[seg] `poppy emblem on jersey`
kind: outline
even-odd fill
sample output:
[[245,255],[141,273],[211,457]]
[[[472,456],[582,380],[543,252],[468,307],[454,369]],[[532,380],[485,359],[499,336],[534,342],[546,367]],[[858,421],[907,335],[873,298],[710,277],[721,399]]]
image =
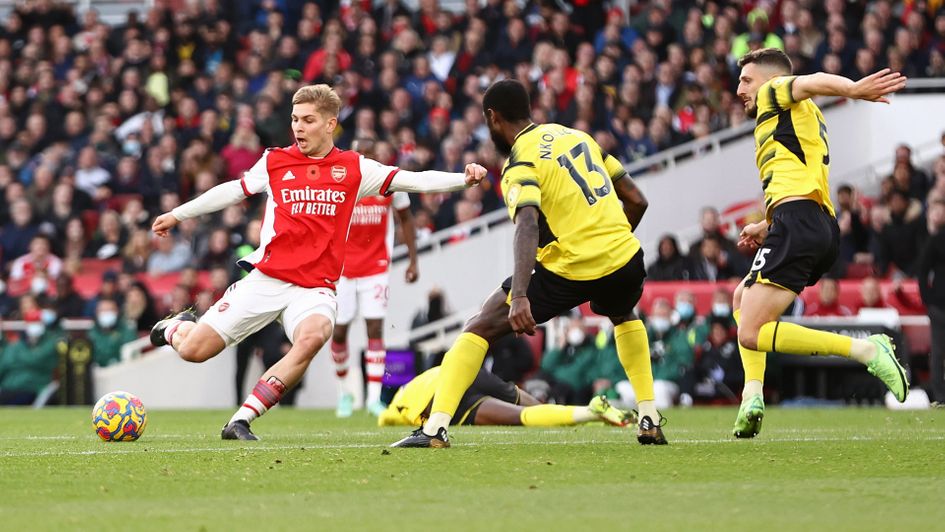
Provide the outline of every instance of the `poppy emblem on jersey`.
[[331,167],[331,175],[334,180],[339,183],[345,179],[347,172],[345,167],[337,165]]
[[227,310],[230,306],[228,302],[224,302],[220,304],[218,308],[218,312],[221,313]]
[[509,188],[507,195],[507,205],[514,207],[517,203],[517,201],[521,191],[521,185],[516,184]]
[[307,167],[307,179],[314,181],[318,179],[320,175],[320,171],[318,165],[311,165]]

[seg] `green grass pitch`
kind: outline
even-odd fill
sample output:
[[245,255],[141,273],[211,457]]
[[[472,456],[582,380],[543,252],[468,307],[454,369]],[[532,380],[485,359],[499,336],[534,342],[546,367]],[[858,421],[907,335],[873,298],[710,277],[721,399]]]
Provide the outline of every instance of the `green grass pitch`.
[[878,408],[815,410],[769,409],[762,434],[756,440],[736,441],[729,435],[735,409],[709,408],[667,412],[669,447],[640,447],[629,430],[600,426],[535,429],[495,427],[454,428],[451,450],[385,449],[386,445],[408,432],[404,428],[377,428],[365,414],[342,422],[326,411],[276,409],[253,425],[262,442],[220,442],[219,429],[231,413],[222,411],[152,411],[145,436],[135,443],[103,443],[91,429],[89,409],[0,409],[0,530],[399,530],[433,528],[440,530],[899,530],[940,528],[945,519],[945,410],[895,413]]

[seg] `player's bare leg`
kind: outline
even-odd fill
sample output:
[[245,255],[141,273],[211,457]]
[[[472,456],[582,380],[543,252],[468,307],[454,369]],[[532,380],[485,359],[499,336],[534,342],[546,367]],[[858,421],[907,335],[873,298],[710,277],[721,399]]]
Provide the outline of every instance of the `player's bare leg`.
[[655,407],[653,380],[648,339],[645,327],[642,322],[634,313],[622,316],[611,316],[610,320],[615,325],[614,334],[618,357],[632,385],[638,401],[639,421],[637,438],[640,444],[647,444],[666,445],[667,441],[661,429],[662,417]]
[[[796,324],[778,321],[780,317],[796,296],[793,292],[770,284],[756,283],[738,292],[738,339],[743,355],[756,356],[761,360],[761,379],[763,375],[763,354],[774,351],[790,354],[811,356],[822,355],[837,355],[853,359],[867,366],[870,372],[882,380],[901,402],[909,390],[904,371],[896,360],[890,340],[883,335],[875,335],[866,340],[855,339],[838,334],[810,329]],[[751,387],[747,386],[734,432],[737,437],[752,437],[759,431],[764,409],[759,382]],[[758,381],[757,367],[752,369],[754,379],[749,376],[746,364],[746,382]]]
[[190,310],[181,312],[174,316],[160,321],[151,329],[150,338],[152,345],[156,346],[171,345],[185,361],[201,363],[219,354],[226,347],[226,341],[212,328],[206,324],[196,323],[196,316]]
[[757,283],[748,288],[743,281],[738,285],[733,296],[733,307],[739,335],[739,349],[745,374],[745,383],[742,395],[742,400],[733,431],[734,435],[739,438],[752,438],[760,432],[764,414],[763,385],[767,353],[758,351],[755,346],[741,342],[743,331],[747,338],[753,329],[755,335],[762,324],[778,319],[793,301],[796,296],[793,292],[771,285]]
[[171,344],[184,360],[198,363],[206,361],[220,353],[226,346],[225,340],[210,326],[202,323],[182,322],[174,333],[171,339]]
[[331,349],[330,349],[335,369],[339,390],[338,403],[336,409],[336,416],[340,418],[346,418],[351,416],[353,412],[354,395],[349,378],[350,358],[347,346],[347,340],[348,324],[336,324],[332,334]]
[[365,319],[368,341],[368,346],[365,355],[365,363],[367,386],[367,391],[365,401],[365,407],[372,415],[379,416],[386,407],[381,400],[382,386],[382,381],[385,370],[386,351],[383,341],[383,319]]
[[256,418],[262,415],[280,401],[286,390],[291,388],[300,382],[314,357],[331,336],[333,324],[329,318],[320,314],[313,314],[301,321],[293,333],[293,346],[282,359],[266,371],[244,403],[224,428],[222,434],[223,439],[258,440],[249,429],[249,424]]

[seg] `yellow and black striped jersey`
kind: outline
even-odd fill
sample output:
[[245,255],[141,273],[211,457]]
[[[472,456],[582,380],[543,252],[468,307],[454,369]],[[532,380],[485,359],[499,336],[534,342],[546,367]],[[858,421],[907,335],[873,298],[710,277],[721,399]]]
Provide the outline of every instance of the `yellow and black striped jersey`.
[[517,135],[509,158],[502,170],[501,187],[512,221],[521,206],[536,206],[539,210],[539,245],[536,258],[546,269],[567,279],[576,280],[591,280],[603,277],[625,265],[640,250],[640,244],[634,235],[614,189],[613,182],[626,176],[623,166],[612,156],[605,154],[591,136],[581,131],[551,123],[541,125],[531,124]]
[[793,101],[792,84],[796,76],[778,76],[760,86],[756,99],[757,117],[754,133],[756,150],[756,160],[765,197],[766,217],[771,220],[771,207],[788,196],[805,196],[821,204],[834,216],[835,212],[831,201],[828,181],[829,167],[829,152],[826,125],[821,111],[812,100]]

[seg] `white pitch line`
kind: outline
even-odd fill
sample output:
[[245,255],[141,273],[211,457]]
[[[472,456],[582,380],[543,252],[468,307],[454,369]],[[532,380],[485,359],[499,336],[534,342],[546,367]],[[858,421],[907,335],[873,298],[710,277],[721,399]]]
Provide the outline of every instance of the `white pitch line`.
[[[79,456],[152,453],[157,454],[192,453],[206,452],[210,453],[245,452],[302,449],[383,449],[387,448],[387,443],[359,443],[355,444],[307,444],[230,447],[199,447],[175,449],[157,449],[153,448],[70,451],[37,451],[0,453],[0,458],[12,458],[54,456]],[[733,438],[705,439],[679,439],[671,440],[670,444],[736,444],[747,445],[771,443],[813,443],[846,441],[869,442],[889,439],[864,436],[846,437],[760,438],[751,442],[737,440]],[[521,445],[579,445],[624,444],[635,443],[630,439],[613,440],[524,441],[512,442],[467,442],[457,443],[457,447],[483,447]],[[945,441],[944,435],[921,438],[920,441]],[[145,445],[140,443],[133,445]]]

